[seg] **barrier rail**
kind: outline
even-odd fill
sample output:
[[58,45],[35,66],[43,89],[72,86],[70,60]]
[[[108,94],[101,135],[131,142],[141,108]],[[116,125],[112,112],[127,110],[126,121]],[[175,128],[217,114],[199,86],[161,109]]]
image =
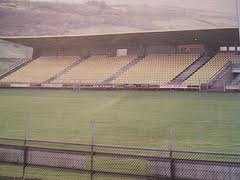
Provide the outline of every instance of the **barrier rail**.
[[197,91],[200,89],[197,87],[190,87],[183,85],[161,85],[141,84],[74,84],[68,83],[64,84],[52,83],[51,84],[31,82],[32,83],[14,82],[0,82],[0,88],[25,88],[52,89],[70,89],[77,90],[86,89],[113,90],[171,90],[190,91]]

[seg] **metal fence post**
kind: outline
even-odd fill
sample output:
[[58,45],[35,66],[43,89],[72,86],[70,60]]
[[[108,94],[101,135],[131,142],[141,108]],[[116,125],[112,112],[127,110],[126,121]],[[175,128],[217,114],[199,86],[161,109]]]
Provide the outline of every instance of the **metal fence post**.
[[28,148],[27,144],[29,133],[30,122],[27,120],[26,122],[25,120],[24,135],[24,153],[23,166],[22,179],[25,180],[25,174],[27,165],[28,153]]
[[199,90],[201,93],[202,89],[201,84],[199,80],[198,81]]
[[94,170],[94,146],[92,143],[91,148],[91,180],[93,180]]
[[27,140],[25,140],[24,143],[24,160],[23,165],[24,163],[23,168],[23,170],[22,179],[25,180],[25,176],[26,172],[25,174],[27,165],[27,158],[28,160],[27,156],[28,158],[28,153]]
[[168,133],[169,144],[168,145],[169,154],[170,162],[170,179],[173,180],[175,179],[175,167],[174,163],[173,150],[173,140],[172,142],[173,134],[173,129],[171,128],[169,128]]
[[96,134],[95,121],[91,121],[91,180],[93,180],[93,176],[95,171],[94,168],[94,159],[95,151],[94,153],[95,138]]
[[173,180],[175,179],[175,168],[173,155],[173,151],[171,150],[169,151],[170,161],[170,172],[171,176],[170,179]]
[[227,81],[223,80],[223,89],[224,87],[223,91],[226,92],[226,82]]

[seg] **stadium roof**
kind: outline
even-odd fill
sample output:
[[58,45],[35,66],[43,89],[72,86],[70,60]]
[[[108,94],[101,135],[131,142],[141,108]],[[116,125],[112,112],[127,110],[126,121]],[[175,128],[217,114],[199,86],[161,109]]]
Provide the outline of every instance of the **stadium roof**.
[[148,31],[129,33],[116,33],[100,34],[78,35],[67,35],[45,36],[10,36],[8,37],[4,36],[0,37],[0,39],[8,40],[14,42],[29,46],[50,46],[58,44],[63,45],[77,45],[82,44],[109,45],[113,45],[122,44],[120,45],[129,44],[127,45],[136,44],[144,44],[148,45],[167,44],[191,44],[208,43],[223,44],[225,45],[230,44],[232,45],[238,42],[238,28],[222,28],[220,29],[211,29],[193,30],[171,31]]

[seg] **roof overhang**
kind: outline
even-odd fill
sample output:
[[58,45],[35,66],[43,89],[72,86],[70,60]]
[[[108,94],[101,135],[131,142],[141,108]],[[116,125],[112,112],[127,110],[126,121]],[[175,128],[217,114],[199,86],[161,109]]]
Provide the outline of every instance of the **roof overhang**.
[[204,44],[227,45],[231,45],[235,44],[239,42],[238,33],[238,28],[222,28],[220,29],[213,29],[193,30],[171,31],[149,31],[145,32],[123,33],[97,34],[86,35],[82,35],[46,36],[22,36],[8,37],[0,36],[0,39],[2,39],[10,41],[28,46],[36,47],[40,47],[65,46],[78,46],[82,45],[87,46],[103,46],[134,45],[138,44],[151,45],[163,45],[170,44],[174,45],[185,44]]

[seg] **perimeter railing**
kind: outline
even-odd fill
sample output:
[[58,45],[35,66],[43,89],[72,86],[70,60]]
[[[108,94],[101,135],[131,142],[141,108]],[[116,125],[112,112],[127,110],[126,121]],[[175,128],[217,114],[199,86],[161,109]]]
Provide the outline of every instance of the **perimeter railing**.
[[180,179],[219,180],[217,179],[235,180],[240,179],[240,154],[213,153],[207,152],[180,151],[174,150],[165,150],[154,148],[144,148],[104,145],[68,143],[18,139],[0,138],[0,178],[37,179],[114,179],[143,179],[147,180],[164,179]]

